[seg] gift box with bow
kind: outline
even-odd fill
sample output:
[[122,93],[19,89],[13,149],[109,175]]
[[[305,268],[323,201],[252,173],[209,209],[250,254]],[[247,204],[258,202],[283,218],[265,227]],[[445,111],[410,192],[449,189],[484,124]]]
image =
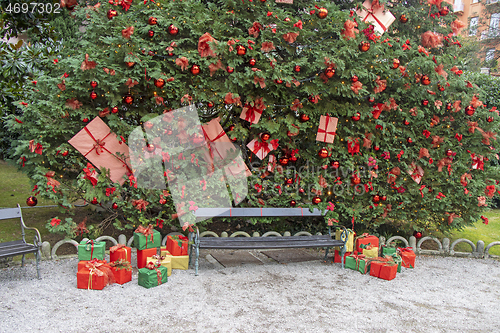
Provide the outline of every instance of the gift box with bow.
[[412,248],[413,247],[408,247],[404,248],[397,248],[397,253],[401,256],[402,260],[402,266],[406,268],[414,268],[416,255],[415,254]]
[[110,248],[110,262],[114,262],[119,260],[122,259],[131,263],[131,248],[123,244],[118,244]]
[[125,259],[120,259],[109,264],[114,277],[116,283],[121,284],[123,284],[131,281],[132,279],[132,268],[129,261],[123,260]]
[[317,132],[316,141],[319,141],[327,143],[333,143],[335,138],[338,121],[338,118],[334,117],[326,116],[321,116],[320,119],[319,127]]
[[82,240],[78,246],[78,259],[81,261],[89,261],[93,259],[104,260],[105,252],[105,242],[96,242],[93,240]]
[[[341,258],[339,250],[334,250],[334,263],[340,263],[342,262],[342,258]],[[344,255],[344,264],[346,261],[346,257],[352,254],[352,252],[346,252]]]
[[396,248],[394,247],[389,246],[385,245],[382,245],[381,248],[381,253],[382,257],[387,256],[387,255],[392,256],[394,254],[396,254]]
[[356,251],[360,253],[364,252],[363,251],[363,249],[361,246],[362,244],[366,245],[370,245],[374,247],[378,248],[379,244],[379,238],[373,235],[369,235],[368,233],[365,233],[360,236],[356,237],[355,241]]
[[395,20],[395,18],[390,11],[384,11],[384,8],[381,6],[373,6],[373,2],[366,0],[363,4],[361,8],[356,11],[357,15],[361,17],[362,21],[373,25],[375,30],[382,35]]
[[242,113],[240,114],[240,118],[249,122],[253,124],[257,124],[258,123],[263,112],[263,110],[257,107],[257,108],[248,104],[243,107]]
[[378,247],[372,246],[371,244],[365,245],[366,244],[362,244],[359,246],[363,249],[362,254],[364,255],[368,258],[374,258],[378,257],[378,253],[379,251]]
[[163,266],[167,268],[167,276],[170,276],[172,272],[172,256],[168,255],[169,256],[163,255],[154,255],[152,256],[147,258],[147,263],[152,262],[159,265]]
[[279,144],[277,139],[266,142],[260,140],[254,139],[249,143],[248,142],[247,147],[261,160],[265,158],[268,154],[268,153],[277,148],[278,148]]
[[138,269],[143,268],[145,267],[147,263],[148,263],[147,258],[157,254],[157,248],[148,248],[150,249],[138,250],[137,251],[137,267]]
[[77,272],[81,270],[81,269],[86,267],[87,263],[91,262],[95,263],[99,263],[105,265],[109,265],[106,260],[103,260],[94,259],[90,260],[87,260],[79,261],[77,267]]
[[[347,231],[347,239],[345,244],[346,248],[346,252],[353,252],[354,244],[354,231],[350,229],[346,229]],[[336,230],[335,239],[337,240],[341,240],[341,237],[343,230],[339,229]],[[336,250],[341,250],[341,248],[339,247],[335,247]]]
[[139,269],[138,276],[138,284],[143,287],[148,288],[155,287],[167,282],[168,280],[168,275],[167,268],[163,266],[154,264],[150,262],[143,268]]
[[160,247],[161,243],[161,234],[156,230],[152,228],[154,227],[150,224],[147,228],[141,225],[135,230],[134,235],[134,245],[137,250],[141,250]]
[[165,245],[165,247],[161,247],[161,255],[166,257],[170,257],[172,269],[176,269],[187,270],[189,266],[189,255],[175,256],[171,255],[171,253],[167,250]]
[[394,261],[384,258],[377,258],[376,260],[372,260],[371,265],[370,271],[370,275],[383,279],[388,280],[393,280],[396,276],[398,265]]
[[109,265],[99,261],[95,260],[90,261],[86,262],[84,267],[80,269],[77,273],[77,289],[85,289],[102,290],[106,285],[114,283],[114,277]]
[[366,257],[363,255],[351,254],[345,258],[345,267],[351,269],[356,270],[364,274],[365,274],[370,271],[370,267],[371,259]]
[[184,256],[188,254],[188,239],[186,236],[182,235],[169,235],[168,237],[167,235],[166,250],[173,256]]
[[86,126],[71,139],[68,142],[88,159],[93,164],[99,168],[103,167],[110,170],[110,180],[122,184],[126,181],[123,177],[126,173],[131,173],[131,169],[129,165],[129,147],[123,142],[118,140],[116,134],[112,132],[100,117],[96,117]]

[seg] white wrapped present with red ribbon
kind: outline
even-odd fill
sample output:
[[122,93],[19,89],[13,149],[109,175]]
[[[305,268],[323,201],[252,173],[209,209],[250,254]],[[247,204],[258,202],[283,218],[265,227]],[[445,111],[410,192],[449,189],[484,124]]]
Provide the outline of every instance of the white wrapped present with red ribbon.
[[279,145],[278,140],[276,139],[269,142],[265,142],[255,139],[254,138],[247,146],[260,160],[264,159],[268,154],[271,151],[276,149]]
[[395,18],[390,11],[384,11],[384,7],[378,4],[378,1],[373,1],[366,0],[363,4],[363,8],[356,10],[357,15],[361,17],[362,21],[373,25],[375,30],[381,35],[384,33],[395,20]]
[[329,143],[333,143],[335,138],[338,121],[338,118],[334,117],[326,116],[321,116],[320,118],[320,122],[319,127],[317,132],[316,141],[319,141]]

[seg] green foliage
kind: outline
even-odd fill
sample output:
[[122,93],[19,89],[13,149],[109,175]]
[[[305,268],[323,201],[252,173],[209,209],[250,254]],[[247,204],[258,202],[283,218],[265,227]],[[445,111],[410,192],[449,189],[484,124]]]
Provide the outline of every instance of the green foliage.
[[[480,88],[467,83],[460,71],[459,37],[452,36],[450,25],[455,16],[430,16],[428,4],[387,2],[386,6],[397,19],[382,37],[371,34],[368,25],[359,19],[355,38],[343,38],[344,22],[354,19],[349,9],[362,1],[345,3],[315,2],[329,11],[326,19],[320,19],[313,11],[319,11],[310,2],[297,0],[293,5],[256,1],[224,1],[204,2],[187,0],[182,2],[161,1],[133,4],[127,11],[105,2],[98,11],[82,7],[74,13],[79,30],[76,35],[38,79],[37,90],[25,90],[25,97],[16,101],[23,125],[8,117],[7,128],[20,134],[12,155],[17,161],[26,158],[24,170],[41,190],[41,194],[69,208],[72,196],[96,201],[111,212],[113,202],[125,217],[114,223],[129,228],[162,220],[168,225],[174,223],[176,210],[169,191],[135,188],[133,176],[122,183],[108,181],[106,168],[101,168],[98,183],[94,186],[83,175],[88,160],[67,143],[89,120],[101,115],[114,133],[125,138],[138,126],[143,126],[146,121],[187,104],[186,97],[191,97],[203,122],[219,117],[221,125],[236,142],[252,172],[248,180],[248,195],[242,206],[289,207],[293,198],[298,206],[325,209],[332,202],[336,209],[327,216],[347,225],[354,221],[359,229],[375,230],[388,225],[403,231],[458,229],[475,222],[484,208],[478,206],[478,197],[484,196],[487,185],[495,185],[485,162],[484,170],[472,168],[472,156],[494,159],[497,140],[484,141],[481,133],[495,132],[499,119],[472,96],[485,100]],[[260,160],[245,146],[266,130],[272,140],[279,140],[279,147],[268,154],[277,158],[297,156],[295,164],[265,172],[270,158]],[[327,114],[339,118],[334,144],[315,141],[320,117]],[[265,107],[260,121],[253,125],[239,117],[243,107],[254,107],[260,96]],[[420,47],[422,34],[433,31],[446,37],[440,45]],[[216,39],[203,46],[212,50],[215,56],[202,56],[198,50],[200,39],[207,32]],[[170,156],[183,169],[193,168],[194,160],[205,161],[202,155],[184,159],[177,155]],[[216,189],[200,190],[199,196],[185,199],[183,210],[187,212],[190,200],[201,206],[204,193],[218,194]],[[37,154],[29,150],[30,139],[43,146],[43,154]],[[167,131],[154,139],[162,149],[169,139]],[[46,183],[49,170],[61,184],[53,188]],[[424,173],[418,184],[411,176],[417,165]],[[90,81],[98,82],[96,99],[90,99]],[[361,52],[357,46],[363,41],[371,43],[368,52]],[[189,69],[194,63],[202,69],[200,75],[193,75]],[[323,200],[316,207],[311,201],[313,191]],[[153,80],[162,78],[168,83],[162,88],[156,87]],[[167,30],[171,24],[179,28],[178,35],[170,35]],[[360,152],[350,151],[348,143],[360,143]],[[464,108],[475,104],[474,115],[465,115]],[[186,127],[185,135],[191,140],[196,128]],[[324,160],[317,155],[322,147],[330,152]],[[112,8],[119,14],[109,20],[105,14]],[[362,85],[357,93],[352,79],[355,75]],[[183,56],[189,64],[184,71],[178,64]],[[128,39],[122,32],[133,25],[134,31]],[[245,46],[246,55],[237,55],[236,46]],[[85,68],[85,58],[96,63],[95,68]],[[324,72],[330,66],[336,74],[328,79]],[[126,94],[135,98],[132,104],[122,102]],[[460,177],[471,174],[465,189]],[[229,101],[228,93],[241,100],[241,104]],[[73,98],[82,103],[78,108],[68,104]],[[309,122],[299,122],[300,113],[309,116]],[[150,17],[157,17],[157,25],[147,24]],[[398,19],[403,14],[410,18],[405,24]],[[116,105],[120,112],[104,114]],[[472,120],[481,130],[469,130]],[[431,83],[425,85],[421,75],[427,75]],[[428,149],[429,156],[420,156],[422,148]],[[329,165],[336,160],[341,166],[336,169]],[[174,167],[165,164],[165,170],[176,172]],[[459,216],[449,223],[448,214]],[[298,128],[298,136],[286,135]],[[257,62],[252,67],[248,64],[252,57]],[[233,73],[226,71],[227,65],[235,69]],[[112,195],[106,195],[110,188],[116,188]],[[359,176],[360,185],[351,184]],[[359,112],[360,121],[351,119]],[[374,107],[383,108],[377,116]],[[274,46],[263,50],[264,43]],[[431,13],[438,10],[433,4]]]

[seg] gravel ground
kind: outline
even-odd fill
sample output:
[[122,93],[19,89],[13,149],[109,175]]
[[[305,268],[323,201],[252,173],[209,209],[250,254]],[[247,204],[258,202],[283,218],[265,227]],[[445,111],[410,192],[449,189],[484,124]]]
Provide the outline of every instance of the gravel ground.
[[415,269],[405,269],[392,281],[382,280],[350,270],[342,270],[339,264],[326,264],[318,260],[289,264],[267,263],[260,265],[247,264],[236,267],[225,268],[204,259],[200,262],[200,275],[195,278],[193,269],[185,271],[175,270],[167,283],[147,290],[137,284],[137,273],[135,269],[132,282],[122,285],[111,285],[100,291],[76,289],[77,258],[41,262],[43,280],[37,280],[35,266],[32,262],[23,268],[16,266],[0,270],[0,332],[253,332],[489,332],[498,332],[500,328],[498,309],[500,305],[500,262],[492,260],[418,256]]

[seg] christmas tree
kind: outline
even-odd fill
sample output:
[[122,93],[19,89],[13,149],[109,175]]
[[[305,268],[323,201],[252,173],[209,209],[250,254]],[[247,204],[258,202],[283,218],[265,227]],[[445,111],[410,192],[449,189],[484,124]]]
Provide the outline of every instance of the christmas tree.
[[[245,207],[316,207],[327,212],[325,220],[375,230],[387,225],[402,230],[448,230],[474,224],[497,191],[496,182],[489,169],[489,160],[496,158],[496,128],[499,116],[495,107],[483,104],[480,88],[463,78],[458,59],[461,25],[446,2],[357,1],[336,3],[324,1],[138,1],[124,0],[88,6],[69,6],[80,27],[71,47],[62,50],[46,75],[40,76],[18,105],[23,115],[7,122],[10,129],[23,132],[13,152],[21,169],[30,176],[39,193],[68,208],[77,197],[121,213],[116,227],[152,223],[173,224],[179,216],[206,205],[208,198],[226,191],[232,200]],[[221,169],[237,157],[246,165],[222,172],[220,184],[189,180],[189,172],[205,174],[215,164],[214,154],[223,161]],[[155,176],[153,185],[138,186],[138,168]],[[230,174],[244,176],[248,188],[233,188],[228,179]],[[192,189],[174,200],[171,179]],[[197,126],[197,120],[173,114],[179,110],[195,110],[204,127]],[[135,165],[127,159],[127,142],[138,155]],[[234,141],[232,149],[217,149],[219,141]],[[129,139],[137,129],[147,134],[140,139]],[[69,227],[63,223],[50,226],[55,229]],[[149,157],[160,163],[153,165],[145,162]],[[190,146],[188,153],[176,148]],[[109,134],[97,138],[99,130]]]

